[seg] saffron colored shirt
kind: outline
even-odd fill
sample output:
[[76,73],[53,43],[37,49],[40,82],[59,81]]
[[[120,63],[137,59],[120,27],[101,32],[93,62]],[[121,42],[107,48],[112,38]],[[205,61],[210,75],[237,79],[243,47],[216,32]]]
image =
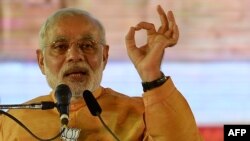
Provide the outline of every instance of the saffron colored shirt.
[[[175,87],[170,77],[168,80],[161,86],[146,92],[140,97],[129,97],[119,93],[109,88],[105,88],[101,87],[93,93],[98,102],[102,108],[101,116],[110,129],[116,134],[121,141],[200,141],[202,140],[200,135],[192,113],[188,104],[184,98]],[[71,103],[70,108],[68,129],[64,133],[64,137],[57,138],[56,141],[64,140],[71,141],[77,140],[80,141],[113,141],[115,140],[107,130],[103,126],[97,117],[91,115],[83,99]],[[44,139],[53,137],[59,133],[61,124],[60,123],[59,114],[56,108],[49,110],[13,110],[7,111],[21,121],[25,125],[36,135]],[[34,141],[37,140],[15,122],[4,115],[0,115],[0,141]],[[30,103],[45,101],[55,101],[54,95],[52,92],[48,95],[39,97],[27,102]]]

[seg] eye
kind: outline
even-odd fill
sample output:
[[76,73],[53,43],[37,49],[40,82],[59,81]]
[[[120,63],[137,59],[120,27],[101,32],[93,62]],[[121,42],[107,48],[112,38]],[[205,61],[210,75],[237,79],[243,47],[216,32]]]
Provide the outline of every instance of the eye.
[[51,46],[53,47],[51,47],[53,52],[59,54],[63,53],[68,49],[69,45],[67,42],[56,42]]
[[88,41],[82,41],[78,42],[78,47],[84,52],[88,52],[95,51],[96,45],[95,46],[94,42],[90,41],[86,40]]
[[64,50],[62,49],[67,49],[68,47],[68,43],[64,42],[58,42],[54,44],[53,47],[55,49]]
[[92,42],[90,41],[81,41],[83,42],[79,42],[78,44],[80,48],[84,48],[88,49],[89,48],[93,48],[94,46]]

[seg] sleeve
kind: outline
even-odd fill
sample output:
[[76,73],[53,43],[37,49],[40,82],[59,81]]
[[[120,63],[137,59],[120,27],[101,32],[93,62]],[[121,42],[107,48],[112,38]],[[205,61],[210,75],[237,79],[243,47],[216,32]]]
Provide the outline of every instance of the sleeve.
[[198,141],[203,141],[199,133],[194,117],[190,108],[186,100],[181,94],[175,87],[170,77],[168,80],[161,86],[154,89],[148,91],[143,94],[143,99],[145,107],[145,121],[146,129],[145,134],[144,141]]

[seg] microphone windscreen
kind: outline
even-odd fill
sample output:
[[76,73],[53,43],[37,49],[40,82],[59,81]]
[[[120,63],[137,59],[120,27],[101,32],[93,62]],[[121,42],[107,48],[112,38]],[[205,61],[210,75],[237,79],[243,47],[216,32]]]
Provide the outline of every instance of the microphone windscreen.
[[89,110],[93,116],[97,116],[101,114],[102,110],[100,106],[97,101],[93,95],[89,90],[85,90],[83,93],[83,97]]
[[66,105],[70,103],[70,100],[72,96],[70,88],[65,84],[61,84],[57,86],[55,92],[55,96],[57,100],[57,102],[60,106],[60,104]]

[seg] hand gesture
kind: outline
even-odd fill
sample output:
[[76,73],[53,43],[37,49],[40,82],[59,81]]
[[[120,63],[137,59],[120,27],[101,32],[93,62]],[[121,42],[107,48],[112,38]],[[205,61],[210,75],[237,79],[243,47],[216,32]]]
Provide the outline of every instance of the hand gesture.
[[[134,27],[131,27],[129,31],[126,36],[126,44],[128,55],[133,63],[139,74],[143,82],[147,82],[152,81],[160,77],[161,75],[160,69],[163,58],[165,48],[174,46],[177,43],[179,36],[178,26],[176,25],[173,13],[170,11],[167,12],[167,16],[163,9],[159,6],[157,6],[157,10],[160,17],[161,23],[161,25],[158,30],[156,30],[154,24],[146,22],[141,22]],[[135,32],[141,30],[146,30],[147,34],[147,41],[146,45],[139,47],[136,46],[135,36]]]

